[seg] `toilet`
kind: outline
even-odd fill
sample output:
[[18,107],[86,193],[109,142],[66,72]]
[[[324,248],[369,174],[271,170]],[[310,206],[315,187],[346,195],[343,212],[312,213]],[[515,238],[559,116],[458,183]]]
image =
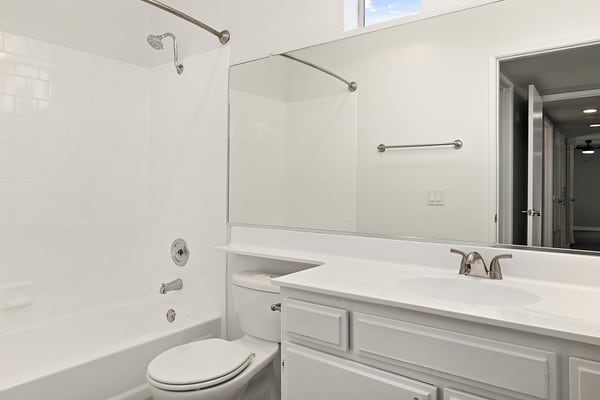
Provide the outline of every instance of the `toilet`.
[[280,312],[272,310],[271,306],[280,302],[279,288],[271,284],[271,279],[278,276],[273,274],[253,271],[244,271],[233,275],[232,282],[234,303],[239,324],[244,336],[238,340],[230,341],[214,338],[197,341],[175,347],[160,354],[149,363],[147,370],[147,378],[154,400],[280,400],[280,378],[279,369],[280,347]]

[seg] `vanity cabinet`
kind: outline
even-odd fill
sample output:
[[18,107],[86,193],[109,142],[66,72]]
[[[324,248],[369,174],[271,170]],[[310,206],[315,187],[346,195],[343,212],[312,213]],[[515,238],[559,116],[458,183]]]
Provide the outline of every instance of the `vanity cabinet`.
[[570,400],[596,400],[600,399],[600,362],[596,362],[572,357],[569,361],[569,366]]
[[338,357],[297,345],[289,344],[286,348],[286,365],[284,374],[286,393],[285,400],[331,400],[335,399],[354,400],[376,399],[381,400],[437,400],[437,388],[431,385],[426,384]]
[[443,398],[443,400],[491,400],[491,399],[473,395],[459,391],[450,389],[444,389]]
[[[435,326],[435,316],[428,324],[389,317],[390,309],[382,309],[379,316],[379,306],[357,303],[324,296],[313,296],[309,293],[282,290],[282,400],[362,400],[370,398],[380,400],[562,400],[558,393],[558,356],[555,352],[473,334]],[[588,385],[580,393],[596,393],[595,397],[571,397],[571,400],[600,400],[600,387]],[[600,375],[600,363],[593,372]],[[590,376],[587,370],[579,376]]]

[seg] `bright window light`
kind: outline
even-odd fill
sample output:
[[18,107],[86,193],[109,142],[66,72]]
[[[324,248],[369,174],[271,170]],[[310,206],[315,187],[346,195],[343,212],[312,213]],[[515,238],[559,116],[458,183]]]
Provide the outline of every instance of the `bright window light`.
[[422,0],[365,0],[364,19],[364,25],[368,26],[396,19],[421,13],[422,9]]
[[342,0],[344,9],[343,13],[344,25],[344,30],[349,31],[366,27],[376,26],[381,23],[383,27],[393,25],[397,25],[425,18],[429,18],[440,15],[496,2],[501,0]]

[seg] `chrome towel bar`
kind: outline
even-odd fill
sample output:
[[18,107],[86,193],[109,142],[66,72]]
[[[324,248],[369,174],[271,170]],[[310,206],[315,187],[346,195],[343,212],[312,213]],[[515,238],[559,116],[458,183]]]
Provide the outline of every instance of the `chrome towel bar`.
[[448,143],[424,144],[402,145],[389,145],[381,144],[376,147],[379,152],[384,152],[388,149],[414,148],[432,147],[453,146],[457,151],[463,147],[463,142],[460,140],[455,140],[455,141]]

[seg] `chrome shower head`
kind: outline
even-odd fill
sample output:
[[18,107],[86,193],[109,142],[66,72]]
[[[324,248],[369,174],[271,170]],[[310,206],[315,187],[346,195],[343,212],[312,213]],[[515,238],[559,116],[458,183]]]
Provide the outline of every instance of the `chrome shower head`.
[[158,50],[162,50],[164,47],[162,41],[164,37],[163,35],[148,35],[147,37],[147,41],[148,43],[153,49]]
[[164,46],[162,40],[167,37],[169,37],[173,40],[174,48],[174,62],[177,72],[180,76],[184,70],[184,66],[179,63],[178,54],[178,48],[176,38],[172,33],[167,32],[161,35],[148,35],[147,40],[148,44],[155,50],[163,50]]

